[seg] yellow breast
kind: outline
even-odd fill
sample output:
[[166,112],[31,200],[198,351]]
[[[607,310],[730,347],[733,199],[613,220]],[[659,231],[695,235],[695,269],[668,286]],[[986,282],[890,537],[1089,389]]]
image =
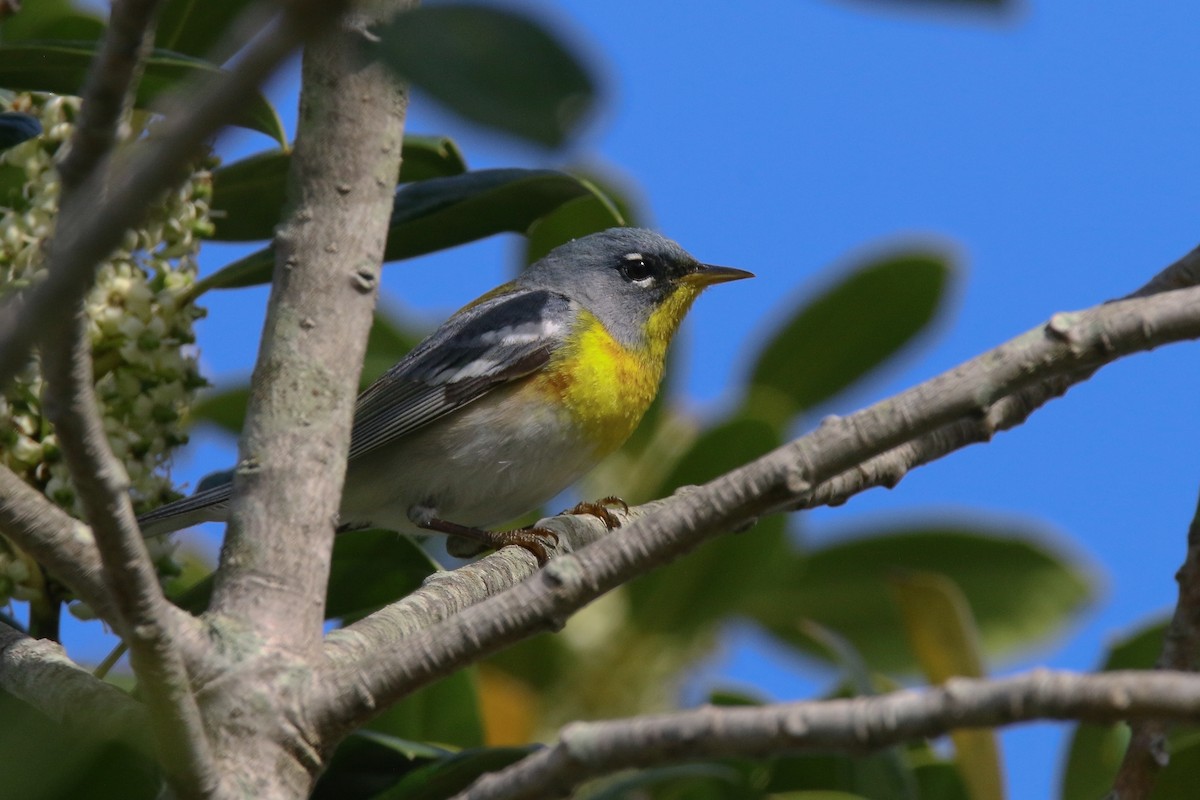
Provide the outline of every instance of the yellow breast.
[[565,409],[580,428],[587,441],[595,443],[597,457],[603,456],[617,449],[633,432],[657,393],[663,373],[665,346],[640,349],[626,348],[614,339],[592,314],[582,311],[568,342],[552,358],[550,363],[533,380],[531,388],[546,395]]

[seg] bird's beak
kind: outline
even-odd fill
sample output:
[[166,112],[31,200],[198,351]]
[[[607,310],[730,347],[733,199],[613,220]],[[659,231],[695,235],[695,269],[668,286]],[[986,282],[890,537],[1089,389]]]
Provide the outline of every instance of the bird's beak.
[[755,277],[753,273],[739,269],[727,267],[703,264],[699,264],[695,271],[688,273],[682,280],[700,287],[704,287],[715,284]]

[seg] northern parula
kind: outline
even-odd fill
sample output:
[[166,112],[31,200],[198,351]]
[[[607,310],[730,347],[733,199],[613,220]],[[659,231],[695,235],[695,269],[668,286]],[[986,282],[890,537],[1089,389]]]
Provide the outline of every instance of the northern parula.
[[[696,297],[708,285],[752,277],[748,271],[702,264],[674,242],[646,229],[614,228],[562,244],[524,271],[521,276],[464,306],[357,398],[339,520],[341,529],[374,527],[416,534],[431,531],[467,537],[493,547],[519,543],[545,562],[545,549],[529,531],[486,531],[485,527],[509,520],[540,506],[578,479],[629,438],[659,390],[668,344]],[[144,535],[157,535],[205,521],[225,521],[232,489],[228,484],[210,488],[152,511],[140,519]]]

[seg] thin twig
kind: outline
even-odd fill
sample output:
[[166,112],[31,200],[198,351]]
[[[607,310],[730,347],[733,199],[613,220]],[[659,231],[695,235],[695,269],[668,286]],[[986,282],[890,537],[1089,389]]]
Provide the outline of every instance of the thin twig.
[[1200,676],[1186,673],[1131,671],[1090,675],[1039,670],[1028,674],[996,680],[952,679],[942,686],[921,691],[905,690],[877,696],[790,703],[764,707],[707,707],[683,712],[592,723],[574,723],[562,729],[558,743],[529,756],[504,770],[487,774],[452,800],[517,800],[562,796],[586,780],[624,769],[710,758],[762,757],[817,750],[857,754],[916,739],[939,736],[956,729],[1001,726],[1038,719],[1073,719],[1102,722],[1160,717],[1200,722]]
[[1092,369],[1125,355],[1171,342],[1200,337],[1200,287],[1103,305],[1083,312],[1056,314],[1048,323],[927,382],[855,414],[828,421],[812,433],[680,497],[664,500],[656,511],[616,531],[579,553],[553,561],[531,580],[464,610],[448,622],[437,624],[396,644],[382,646],[352,664],[330,666],[314,689],[310,719],[334,730],[344,730],[432,679],[542,629],[614,587],[688,551],[706,539],[742,525],[760,515],[796,505],[818,484],[902,443],[971,414],[983,415],[994,401],[1054,376]]

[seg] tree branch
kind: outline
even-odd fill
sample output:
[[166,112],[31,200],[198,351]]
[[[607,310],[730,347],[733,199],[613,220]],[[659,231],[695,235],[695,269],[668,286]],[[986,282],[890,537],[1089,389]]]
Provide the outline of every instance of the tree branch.
[[[1020,425],[1035,411],[1047,402],[1064,394],[1069,388],[1090,378],[1096,369],[1087,369],[1070,374],[1055,376],[998,400],[982,415],[969,415],[937,430],[909,441],[892,450],[870,459],[816,487],[794,510],[839,505],[861,491],[878,486],[894,488],[912,468],[923,465],[968,445],[987,442],[997,433]],[[1132,299],[1200,285],[1200,248],[1196,248],[1159,273],[1143,286],[1121,299]]]
[[118,632],[129,647],[132,665],[143,686],[161,762],[175,789],[181,797],[208,797],[219,781],[178,641],[183,638],[203,642],[199,622],[170,604],[163,594],[155,567],[139,530],[128,492],[129,482],[125,469],[109,447],[101,414],[95,398],[90,347],[82,306],[78,305],[68,326],[51,326],[44,340],[42,363],[46,383],[44,410],[54,424],[63,455],[92,528],[103,568],[102,572],[116,611]]
[[[1200,644],[1200,500],[1189,528],[1185,560],[1176,576],[1179,587],[1178,600],[1165,634],[1162,649],[1156,665],[1158,670],[1194,671]],[[1144,800],[1151,796],[1158,774],[1169,760],[1167,737],[1169,727],[1163,718],[1153,718],[1134,725],[1132,735],[1107,800]]]
[[120,623],[111,596],[104,581],[99,554],[90,528],[64,512],[6,468],[0,467],[0,532],[47,569],[53,577],[69,588],[73,594],[88,605],[99,618],[116,628]]
[[[325,655],[331,662],[352,663],[380,646],[397,646],[404,639],[530,577],[539,569],[535,559],[525,548],[508,547],[450,571],[439,571],[427,577],[420,589],[350,625],[331,631],[325,639]],[[561,515],[539,521],[535,526],[551,530],[559,537],[554,549],[555,556],[570,553],[598,540],[607,533],[606,527],[593,515]],[[608,509],[622,525],[647,513],[647,506],[627,509]],[[562,627],[560,622],[547,625],[555,629]]]
[[69,730],[104,739],[121,738],[150,756],[153,752],[144,708],[121,690],[96,678],[68,658],[58,644],[45,640],[36,640],[0,622],[0,688],[28,704]]
[[622,769],[707,758],[754,757],[811,751],[861,753],[906,741],[943,735],[955,729],[998,726],[1039,719],[1073,719],[1102,722],[1159,717],[1200,722],[1200,676],[1186,673],[1130,671],[1088,675],[1040,670],[1025,675],[995,680],[952,679],[944,685],[922,691],[906,690],[878,696],[790,703],[764,707],[706,707],[690,711],[593,723],[575,723],[562,728],[558,744],[537,752],[503,770],[485,775],[453,800],[513,800],[559,796],[588,779]]
[[213,612],[245,622],[272,646],[307,656],[319,653],[324,620],[324,599],[348,449],[356,391],[371,322],[401,152],[406,95],[383,65],[364,56],[361,45],[366,32],[347,27],[315,40],[304,53],[299,130],[291,164],[288,219],[276,238],[277,258],[267,316],[240,448],[232,510],[214,590]]
[[[209,797],[218,784],[218,776],[178,642],[182,637],[203,641],[198,622],[167,603],[131,506],[128,475],[109,445],[95,391],[88,323],[82,295],[71,298],[69,324],[44,326],[41,341],[45,414],[54,424],[64,458],[94,534],[103,569],[102,573],[116,612],[116,627],[130,648],[131,662],[144,689],[159,758],[173,787],[181,797]],[[66,233],[87,216],[83,185],[109,157],[123,113],[130,104],[141,60],[152,44],[156,0],[126,0],[115,4],[103,46],[89,74],[80,124],[72,135],[70,156],[63,162],[63,189],[56,229],[48,250],[53,254]],[[51,259],[51,274],[65,267]]]
[[805,502],[814,487],[864,461],[967,415],[984,415],[995,401],[1054,376],[1095,368],[1127,354],[1174,341],[1200,337],[1200,289],[1193,288],[1104,305],[1084,312],[1056,314],[1048,323],[916,387],[845,418],[831,418],[813,432],[695,490],[660,502],[656,510],[576,554],[553,561],[531,580],[462,611],[459,615],[390,646],[382,646],[353,664],[330,666],[312,689],[310,716],[319,725],[345,730],[434,678],[539,630],[614,587],[688,551],[712,536],[744,525],[760,515]]

